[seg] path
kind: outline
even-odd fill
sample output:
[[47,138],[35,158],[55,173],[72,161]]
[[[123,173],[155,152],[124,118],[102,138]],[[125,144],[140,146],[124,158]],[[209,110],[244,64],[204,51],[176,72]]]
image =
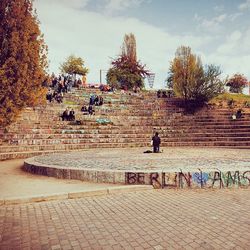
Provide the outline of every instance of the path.
[[[16,160],[0,161],[0,205],[4,203],[22,203],[24,202],[35,201],[57,199],[64,199],[71,195],[71,197],[78,197],[92,195],[100,195],[104,194],[108,192],[117,192],[128,191],[133,188],[132,186],[116,185],[111,184],[95,183],[85,182],[78,180],[73,180],[59,179],[51,177],[36,175],[31,174],[22,170],[21,168],[23,164],[24,160]],[[134,190],[143,188],[144,189],[147,187],[134,187]]]

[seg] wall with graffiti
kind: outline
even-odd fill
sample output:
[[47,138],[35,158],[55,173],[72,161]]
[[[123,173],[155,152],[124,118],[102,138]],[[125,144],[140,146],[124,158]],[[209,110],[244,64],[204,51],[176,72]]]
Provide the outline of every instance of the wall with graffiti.
[[220,170],[211,172],[204,172],[200,170],[196,172],[176,172],[172,173],[156,172],[147,173],[139,172],[126,172],[125,175],[126,184],[144,184],[152,185],[157,188],[173,187],[176,188],[219,188],[242,187],[246,187],[250,186],[250,171],[233,171],[221,172]]

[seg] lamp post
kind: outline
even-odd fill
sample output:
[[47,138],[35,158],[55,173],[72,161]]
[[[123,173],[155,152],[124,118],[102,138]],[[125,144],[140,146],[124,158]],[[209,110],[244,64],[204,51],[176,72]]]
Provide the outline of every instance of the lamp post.
[[147,78],[148,79],[149,87],[152,88],[153,88],[155,76],[155,73],[150,73]]
[[102,84],[102,73],[104,72],[108,72],[108,70],[100,69],[100,84]]

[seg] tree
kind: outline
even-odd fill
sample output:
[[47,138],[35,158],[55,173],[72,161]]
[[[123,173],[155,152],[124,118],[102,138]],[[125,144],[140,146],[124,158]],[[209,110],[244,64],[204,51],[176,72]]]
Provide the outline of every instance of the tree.
[[124,40],[122,48],[122,54],[123,56],[127,56],[130,60],[135,62],[137,61],[136,44],[136,40],[134,34],[130,33],[131,34],[125,34],[124,39]]
[[234,76],[233,76],[227,81],[226,86],[230,86],[229,91],[233,93],[242,93],[244,87],[248,85],[248,81],[246,77],[242,74],[234,74]]
[[171,63],[170,67],[169,74],[167,81],[168,86],[173,88],[174,91],[177,96],[183,97],[187,100],[195,100],[206,101],[223,91],[223,84],[219,77],[221,74],[219,67],[213,65],[209,65],[204,68],[202,64],[201,59],[192,53],[190,47],[180,46],[176,52],[175,57]]
[[46,78],[47,60],[47,47],[44,42],[43,37],[39,28],[39,23],[33,9],[32,0],[1,0],[0,3],[0,85],[0,124],[4,126],[12,122],[23,108],[27,106],[33,106],[45,101],[45,96],[46,90],[42,85]]
[[173,87],[173,73],[174,72],[170,71],[169,70],[167,78],[165,80],[165,85],[167,89],[171,89],[172,91]]
[[142,88],[144,85],[144,78],[150,74],[150,72],[144,68],[147,67],[137,60],[136,51],[136,42],[134,34],[126,34],[124,38],[121,55],[120,55],[115,59],[111,62],[111,67],[108,71],[107,76],[107,83],[112,86],[116,88],[123,88],[132,89],[134,86]]
[[76,76],[76,74],[84,76],[90,71],[85,67],[84,66],[84,61],[81,57],[77,57],[73,55],[70,55],[66,60],[63,64],[62,62],[60,69],[62,73],[65,73],[71,75]]
[[213,98],[219,94],[224,92],[224,82],[220,79],[221,71],[219,67],[212,64],[205,66],[203,78],[201,81],[201,83],[198,87],[197,85],[197,89],[194,93],[194,97],[195,95],[197,99],[204,100],[209,100]]

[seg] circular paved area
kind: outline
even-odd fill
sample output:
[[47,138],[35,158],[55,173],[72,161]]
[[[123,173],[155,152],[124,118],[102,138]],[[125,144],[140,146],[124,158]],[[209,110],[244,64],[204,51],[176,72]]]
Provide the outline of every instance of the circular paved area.
[[250,170],[250,157],[249,150],[241,149],[204,148],[163,148],[163,152],[158,154],[150,153],[142,153],[147,149],[139,148],[131,148],[129,149],[92,149],[79,152],[63,153],[53,154],[34,157],[33,161],[40,165],[52,166],[57,168],[85,170],[108,171],[156,171],[173,172],[182,170],[185,171],[196,171],[199,167],[203,171],[212,171],[219,168],[222,171],[232,171],[236,170],[239,171]]

